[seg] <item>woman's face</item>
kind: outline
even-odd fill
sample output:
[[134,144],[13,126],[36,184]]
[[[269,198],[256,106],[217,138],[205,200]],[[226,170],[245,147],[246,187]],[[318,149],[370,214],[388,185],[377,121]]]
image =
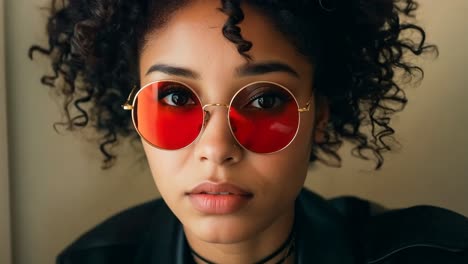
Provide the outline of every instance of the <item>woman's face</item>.
[[[187,234],[207,242],[224,243],[233,243],[245,240],[269,229],[292,221],[294,202],[305,180],[314,133],[314,124],[321,115],[316,115],[315,106],[312,99],[311,111],[300,114],[300,127],[296,138],[287,148],[272,154],[259,154],[250,152],[239,146],[230,132],[226,107],[214,107],[209,109],[210,117],[200,137],[185,149],[167,151],[155,148],[143,141],[144,147],[155,182],[164,200],[182,223]],[[228,105],[232,97],[242,86],[257,81],[269,81],[281,84],[289,89],[297,98],[299,104],[302,108],[312,96],[313,69],[309,62],[297,52],[289,41],[273,27],[267,19],[248,6],[244,6],[245,19],[240,25],[243,37],[253,43],[253,47],[249,53],[253,59],[252,64],[278,62],[287,65],[296,72],[297,76],[286,71],[255,73],[239,77],[238,69],[246,65],[246,61],[238,52],[235,45],[226,39],[220,31],[228,16],[217,10],[219,1],[196,1],[176,12],[164,27],[146,35],[147,42],[140,54],[141,85],[159,80],[168,79],[184,82],[195,90],[204,104],[219,103]],[[163,64],[190,70],[195,76],[183,76],[160,71],[147,72],[154,64]],[[230,191],[237,195],[227,194],[200,195],[200,184],[208,183],[209,187],[201,190],[217,192]],[[223,189],[227,184],[235,189]]]

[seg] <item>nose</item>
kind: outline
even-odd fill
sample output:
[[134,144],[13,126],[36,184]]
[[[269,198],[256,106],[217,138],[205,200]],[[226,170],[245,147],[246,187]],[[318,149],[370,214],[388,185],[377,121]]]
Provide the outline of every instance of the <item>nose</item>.
[[196,144],[195,151],[196,158],[202,162],[207,163],[211,163],[215,165],[219,165],[228,166],[237,163],[242,159],[243,151],[242,147],[238,145],[230,130],[227,115],[228,107],[224,105],[216,104],[207,105],[203,108],[205,116],[204,127],[201,135]]

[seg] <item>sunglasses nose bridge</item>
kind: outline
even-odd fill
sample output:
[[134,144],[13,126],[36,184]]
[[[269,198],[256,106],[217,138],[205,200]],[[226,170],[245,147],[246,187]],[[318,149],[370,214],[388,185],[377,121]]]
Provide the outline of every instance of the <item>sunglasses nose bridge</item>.
[[208,108],[211,107],[226,107],[224,108],[229,109],[229,105],[225,104],[213,103],[215,104],[207,104],[202,107],[204,114],[204,126],[209,121],[211,113],[209,112]]
[[203,106],[203,111],[207,111],[206,109],[209,107],[219,106],[229,108],[229,105],[225,104],[213,103],[215,104],[207,104]]

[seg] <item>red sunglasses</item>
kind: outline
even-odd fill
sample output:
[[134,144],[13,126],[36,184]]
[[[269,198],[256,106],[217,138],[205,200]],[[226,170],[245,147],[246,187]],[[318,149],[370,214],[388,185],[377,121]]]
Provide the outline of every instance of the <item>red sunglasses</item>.
[[229,105],[223,104],[203,104],[194,90],[182,82],[169,80],[163,80],[147,84],[137,91],[130,105],[132,91],[127,101],[122,107],[126,110],[132,110],[133,123],[140,136],[151,145],[157,148],[167,150],[176,150],[186,147],[195,141],[200,135],[209,118],[209,107],[220,106],[228,108],[228,121],[232,134],[238,143],[247,150],[257,153],[271,153],[279,151],[285,148],[293,141],[297,134],[300,122],[300,113],[309,111],[312,98],[307,102],[305,107],[300,108],[294,95],[285,87],[276,83],[264,81],[251,83],[243,87],[233,96]]

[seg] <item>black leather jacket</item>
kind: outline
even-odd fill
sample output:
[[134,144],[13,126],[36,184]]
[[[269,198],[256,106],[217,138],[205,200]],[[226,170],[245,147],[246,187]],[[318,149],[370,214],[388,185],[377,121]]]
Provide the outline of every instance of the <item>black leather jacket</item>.
[[[353,197],[325,200],[313,193],[304,189],[298,198],[296,204],[296,264],[332,264],[371,263],[388,264],[401,263],[446,264],[455,263],[468,264],[468,219],[462,215],[440,208],[429,206],[421,206],[397,210],[390,210],[373,216],[370,203]],[[127,210],[107,220],[82,236],[62,252],[57,258],[58,264],[152,264],[157,263],[182,264],[193,263],[183,231],[180,223],[162,200],[158,199]]]

